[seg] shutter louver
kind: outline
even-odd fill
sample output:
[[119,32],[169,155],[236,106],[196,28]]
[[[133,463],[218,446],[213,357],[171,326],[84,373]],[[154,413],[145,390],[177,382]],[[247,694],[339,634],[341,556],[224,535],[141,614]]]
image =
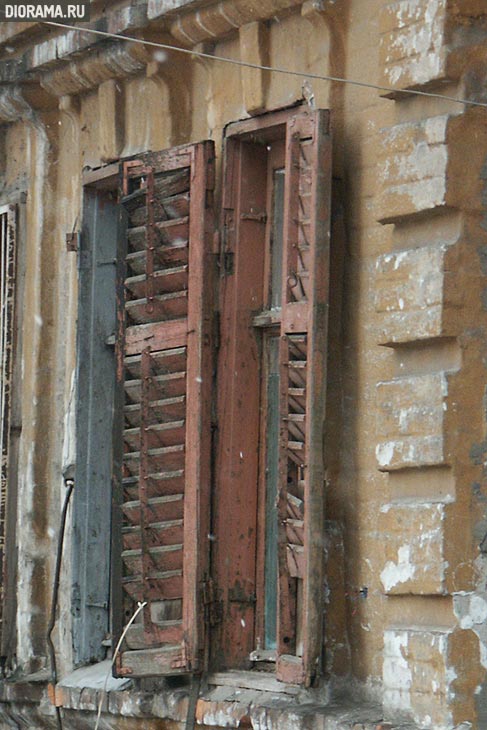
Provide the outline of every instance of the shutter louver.
[[128,223],[123,292],[121,296],[119,334],[117,346],[119,389],[123,391],[123,452],[120,456],[122,476],[118,489],[118,517],[114,520],[122,535],[113,544],[121,553],[117,572],[123,590],[114,591],[124,610],[114,610],[116,633],[120,635],[122,624],[133,611],[136,602],[147,602],[140,619],[128,631],[116,670],[119,675],[140,676],[169,674],[201,670],[204,640],[203,585],[208,569],[212,354],[211,350],[212,240],[213,143],[206,142],[157,153],[148,153],[123,165],[123,203]]
[[323,423],[325,410],[327,318],[328,309],[331,154],[328,112],[308,110],[295,115],[287,122],[286,143],[283,286],[280,355],[280,391],[279,523],[278,640],[277,677],[282,681],[309,685],[320,670],[323,635],[323,558],[324,502]]

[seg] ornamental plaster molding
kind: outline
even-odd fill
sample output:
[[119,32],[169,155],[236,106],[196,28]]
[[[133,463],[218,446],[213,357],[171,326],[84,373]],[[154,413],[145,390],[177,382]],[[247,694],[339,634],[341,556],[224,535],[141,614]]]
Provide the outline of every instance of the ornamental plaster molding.
[[0,89],[0,122],[7,123],[12,123],[21,120],[32,120],[33,116],[33,109],[25,99],[19,86],[6,86]]
[[50,93],[56,96],[66,96],[86,92],[97,87],[104,82],[111,79],[128,77],[143,72],[151,57],[144,47],[139,44],[127,42],[122,42],[90,53],[89,57],[73,60],[58,68],[46,72],[41,76],[40,85]]
[[220,0],[220,2],[205,8],[198,9],[180,14],[171,21],[168,17],[168,25],[172,36],[181,43],[187,46],[193,46],[204,41],[215,40],[252,22],[262,20],[266,20],[285,10],[302,5],[303,0]]

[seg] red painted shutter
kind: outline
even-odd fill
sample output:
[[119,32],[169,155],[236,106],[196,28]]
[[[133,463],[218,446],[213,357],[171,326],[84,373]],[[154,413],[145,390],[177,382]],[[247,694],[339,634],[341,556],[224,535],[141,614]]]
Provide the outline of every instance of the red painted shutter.
[[320,670],[323,635],[323,556],[324,504],[323,430],[326,388],[326,357],[329,269],[330,190],[331,184],[331,150],[328,112],[307,110],[297,114],[287,121],[286,138],[284,253],[280,360],[280,396],[279,521],[278,644],[277,673],[279,680],[309,685]]
[[123,205],[128,223],[117,351],[119,388],[123,407],[123,454],[119,452],[122,477],[116,489],[115,528],[119,536],[113,547],[121,552],[113,595],[120,605],[113,608],[117,635],[139,601],[147,604],[128,633],[117,666],[118,674],[134,676],[157,675],[201,670],[205,631],[202,598],[208,567],[212,362],[211,339],[212,257],[211,253],[214,153],[211,141],[158,153],[149,153],[123,164]]

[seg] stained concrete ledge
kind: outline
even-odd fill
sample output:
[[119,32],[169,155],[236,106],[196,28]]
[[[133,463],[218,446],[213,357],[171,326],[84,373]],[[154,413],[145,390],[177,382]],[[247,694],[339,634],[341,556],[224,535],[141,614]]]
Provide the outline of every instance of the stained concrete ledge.
[[[412,725],[383,721],[380,705],[344,701],[320,704],[318,694],[311,700],[311,695],[266,691],[222,685],[209,685],[201,692],[196,709],[197,727],[214,728],[251,727],[261,730],[419,730]],[[188,687],[154,689],[142,691],[135,689],[131,680],[108,679],[108,693],[104,696],[103,688],[110,662],[106,661],[77,671],[65,678],[56,688],[57,701],[62,702],[63,730],[93,730],[99,701],[103,698],[103,709],[100,730],[163,730],[173,730],[185,727],[188,704]],[[54,709],[48,698],[46,678],[38,676],[34,682],[26,678],[14,682],[0,681],[0,730],[27,728],[31,730],[53,730],[57,727]]]
[[66,677],[59,683],[59,687],[69,689],[76,688],[83,689],[87,687],[95,689],[106,689],[107,692],[123,690],[130,686],[132,680],[126,679],[119,679],[112,676],[112,663],[109,659],[95,664],[86,666],[76,670]]

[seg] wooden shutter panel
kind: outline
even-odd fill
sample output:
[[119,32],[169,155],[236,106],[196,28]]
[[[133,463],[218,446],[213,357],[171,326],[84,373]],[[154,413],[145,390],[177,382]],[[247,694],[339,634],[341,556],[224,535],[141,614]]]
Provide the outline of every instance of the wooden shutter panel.
[[128,223],[117,351],[117,376],[123,403],[123,452],[115,455],[115,466],[120,461],[122,477],[117,489],[119,508],[115,510],[115,532],[114,551],[119,551],[118,571],[114,575],[114,590],[116,634],[137,602],[147,602],[140,619],[129,629],[117,667],[118,674],[134,676],[170,674],[201,670],[204,635],[203,585],[208,568],[212,354],[211,350],[212,240],[212,206],[214,150],[211,141],[158,153],[149,153],[123,164],[123,203]]
[[0,619],[2,656],[9,653],[8,647],[11,641],[5,629],[5,604],[7,597],[5,593],[8,577],[6,554],[8,491],[10,476],[10,456],[12,401],[12,382],[14,355],[13,351],[15,334],[14,326],[15,308],[16,256],[16,207],[12,205],[0,206],[0,563],[2,571],[2,578],[0,584]]
[[293,116],[287,123],[286,142],[283,285],[280,354],[280,419],[279,494],[278,509],[279,521],[278,642],[277,677],[283,681],[309,685],[320,670],[323,634],[323,557],[324,503],[323,432],[326,388],[326,352],[329,273],[329,251],[331,152],[328,112],[307,110]]

